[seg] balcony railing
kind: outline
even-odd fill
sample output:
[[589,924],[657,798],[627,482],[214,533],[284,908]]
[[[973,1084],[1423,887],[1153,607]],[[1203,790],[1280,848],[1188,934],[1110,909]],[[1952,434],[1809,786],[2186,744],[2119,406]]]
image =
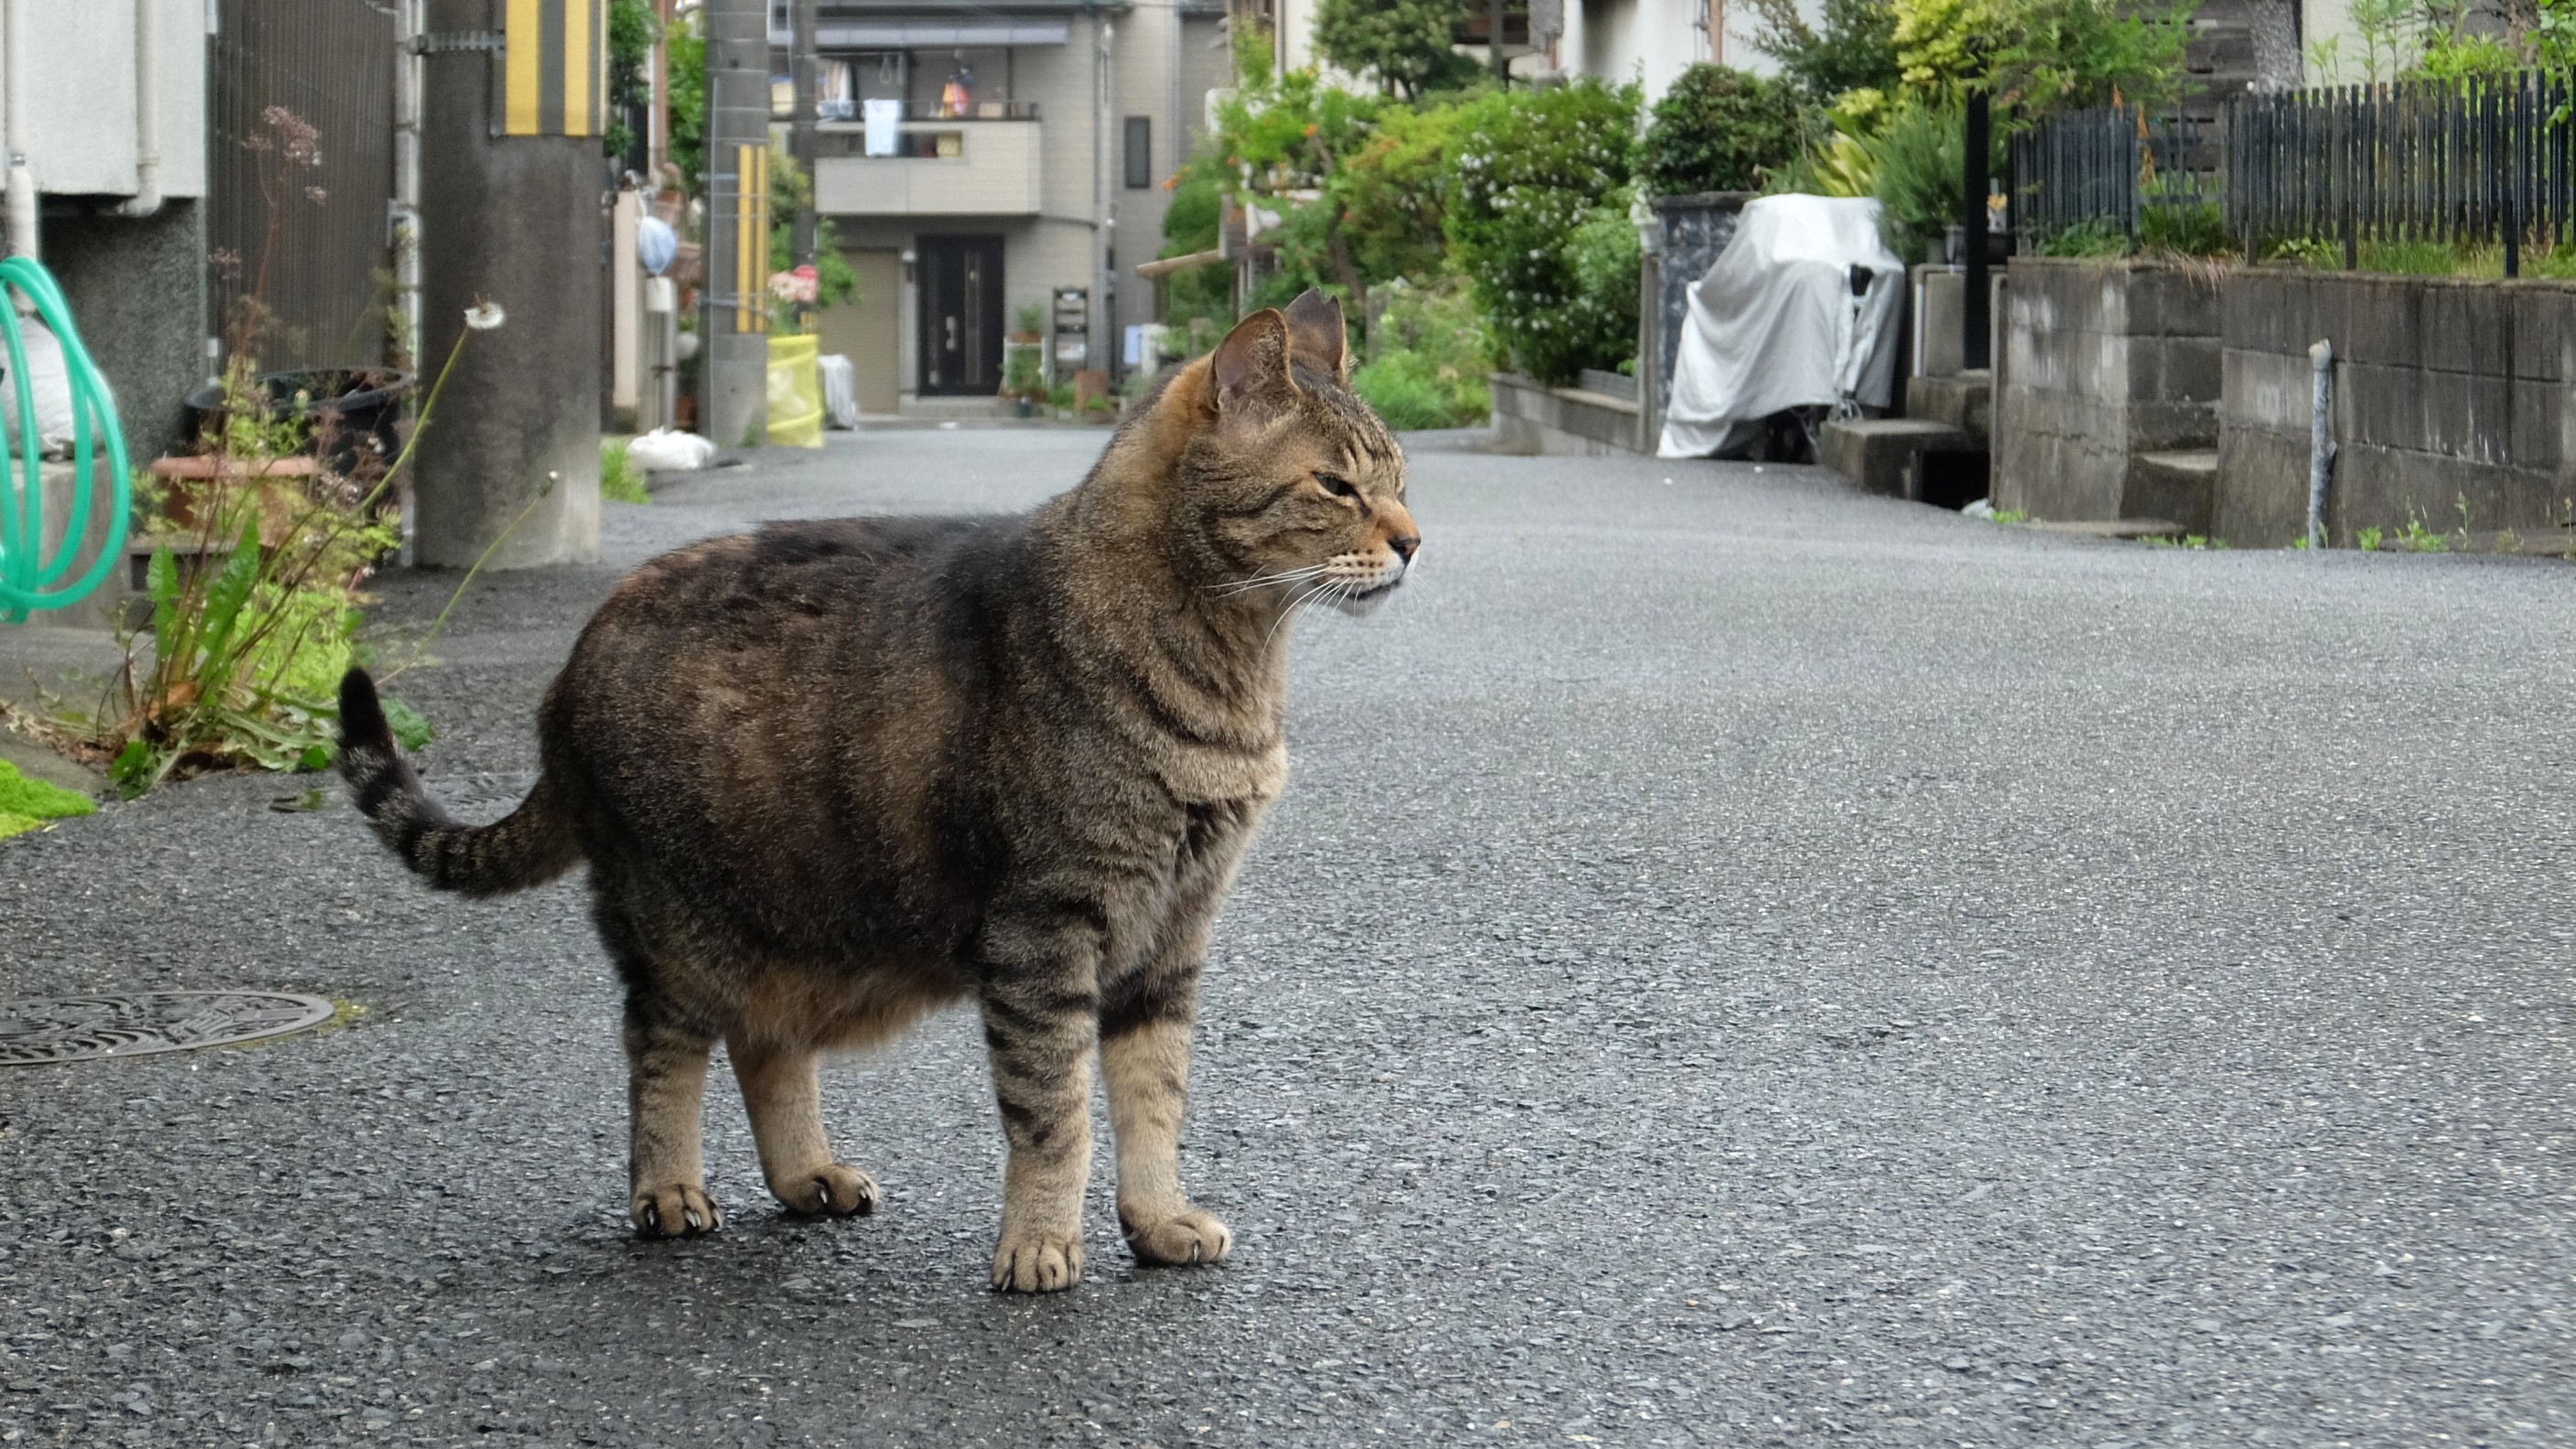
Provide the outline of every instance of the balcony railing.
[[818,209],[829,214],[867,216],[924,215],[1033,215],[1040,209],[1040,130],[1036,124],[968,124],[953,118],[903,123],[895,138],[894,155],[867,155],[865,126],[830,123],[816,137],[815,183]]
[[[937,101],[905,101],[901,119],[910,122],[937,121],[1034,121],[1039,118],[1037,101],[972,101],[961,109],[948,107]],[[819,119],[826,124],[860,123],[864,118],[860,102],[824,99],[819,102]],[[778,89],[774,84],[773,117],[792,116],[792,88],[785,90],[785,103],[790,109],[784,112],[778,110]]]

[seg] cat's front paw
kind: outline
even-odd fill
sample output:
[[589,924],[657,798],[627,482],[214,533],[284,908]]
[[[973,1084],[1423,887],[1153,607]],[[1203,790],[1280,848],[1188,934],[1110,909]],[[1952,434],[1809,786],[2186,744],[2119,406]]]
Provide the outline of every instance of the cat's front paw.
[[1121,1226],[1132,1251],[1141,1263],[1165,1265],[1181,1265],[1216,1262],[1226,1256],[1231,1244],[1230,1231],[1219,1219],[1192,1206],[1158,1222],[1138,1224],[1121,1211]]
[[840,1216],[872,1214],[879,1202],[878,1187],[866,1174],[847,1164],[833,1163],[794,1179],[774,1181],[770,1184],[773,1193],[786,1208],[798,1214]]
[[992,1285],[996,1290],[1016,1292],[1054,1292],[1071,1288],[1080,1279],[1083,1256],[1082,1244],[1078,1233],[1068,1233],[1006,1229],[993,1263]]
[[630,1217],[639,1235],[648,1238],[684,1237],[714,1231],[722,1226],[721,1214],[698,1182],[674,1182],[638,1188],[630,1199]]

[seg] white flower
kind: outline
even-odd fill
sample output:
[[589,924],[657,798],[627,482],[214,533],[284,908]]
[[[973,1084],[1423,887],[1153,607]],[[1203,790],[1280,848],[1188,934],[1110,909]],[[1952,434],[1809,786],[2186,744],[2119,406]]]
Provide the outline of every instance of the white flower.
[[498,303],[482,301],[464,312],[465,325],[471,330],[492,330],[501,327],[506,320],[506,313]]

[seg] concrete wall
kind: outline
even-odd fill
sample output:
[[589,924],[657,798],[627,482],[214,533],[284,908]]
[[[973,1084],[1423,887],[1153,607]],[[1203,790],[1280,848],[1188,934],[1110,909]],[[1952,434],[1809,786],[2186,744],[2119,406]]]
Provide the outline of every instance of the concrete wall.
[[1993,403],[1994,505],[2052,521],[2161,517],[2202,530],[2207,520],[2176,515],[2194,510],[2183,501],[2151,495],[2132,464],[2139,454],[2212,447],[2218,440],[2220,288],[2213,280],[2154,265],[2016,257],[2005,296],[2005,345]]
[[114,391],[131,465],[140,468],[165,452],[181,451],[190,440],[192,421],[182,399],[206,379],[210,365],[203,350],[207,284],[203,207],[194,199],[171,199],[151,218],[125,218],[89,213],[47,217],[42,225],[43,253],[61,285],[87,349]]
[[2234,544],[2280,546],[2303,534],[2308,487],[2312,401],[2310,343],[2331,341],[2336,357],[2331,427],[2339,449],[2328,490],[2325,524],[2332,544],[2348,547],[2366,526],[2394,532],[2417,520],[2431,530],[2531,530],[2566,523],[2576,487],[2567,465],[2576,436],[2576,404],[2567,384],[2576,378],[2576,284],[2255,269],[2232,277],[2224,309],[2224,378],[2216,532]]
[[138,20],[148,6],[157,68],[157,185],[165,196],[195,197],[204,195],[207,164],[206,71],[207,9],[198,0],[40,0],[22,7],[28,34],[6,38],[7,45],[24,48],[29,136],[9,138],[12,146],[25,152],[38,189],[46,194],[130,196],[139,189]]

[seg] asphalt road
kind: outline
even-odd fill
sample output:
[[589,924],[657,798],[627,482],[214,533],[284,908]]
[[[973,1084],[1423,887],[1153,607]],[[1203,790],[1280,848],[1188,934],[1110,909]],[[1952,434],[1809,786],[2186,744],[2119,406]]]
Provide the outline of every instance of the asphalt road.
[[[1102,1162],[1082,1287],[1036,1301],[986,1291],[1002,1146],[970,1017],[826,1076],[834,1137],[887,1191],[875,1218],[815,1225],[777,1214],[726,1076],[710,1083],[709,1170],[729,1225],[708,1241],[638,1244],[622,1224],[624,1107],[616,996],[572,882],[497,904],[431,898],[378,851],[347,807],[278,814],[279,778],[212,779],[0,846],[0,998],[156,986],[262,985],[362,1005],[342,1028],[254,1048],[0,1072],[0,1442],[12,1444],[1551,1444],[2576,1444],[2575,894],[2576,571],[2548,561],[2172,550],[2056,539],[1856,494],[1811,469],[1485,457],[1451,436],[1414,440],[1425,568],[1375,619],[1318,618],[1297,639],[1293,780],[1218,931],[1183,1172],[1236,1236],[1219,1268],[1138,1272],[1117,1243]],[[488,817],[532,765],[532,705],[617,566],[758,516],[1024,505],[1078,476],[1098,433],[882,432],[610,506],[612,566],[478,581],[427,664],[394,685],[443,731],[423,757],[430,779]],[[416,633],[454,576],[395,577],[378,617]]]

